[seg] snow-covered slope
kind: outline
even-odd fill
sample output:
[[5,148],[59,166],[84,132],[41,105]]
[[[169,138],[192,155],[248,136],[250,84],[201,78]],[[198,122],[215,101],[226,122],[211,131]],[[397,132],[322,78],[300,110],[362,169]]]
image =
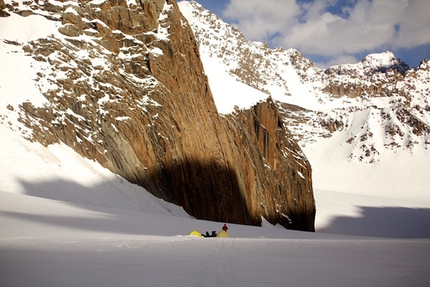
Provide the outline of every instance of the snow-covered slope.
[[190,216],[179,207],[157,198],[149,193],[143,188],[128,182],[119,176],[110,172],[96,163],[82,157],[64,144],[56,144],[45,147],[37,143],[32,143],[26,140],[16,133],[0,124],[0,142],[2,148],[0,154],[0,192],[5,193],[19,194],[50,199],[75,204],[83,204],[91,206],[107,207],[119,209],[184,217]]
[[[67,77],[61,69],[53,71],[45,59],[35,59],[30,57],[22,47],[35,40],[55,37],[61,41],[67,42],[66,37],[58,31],[61,22],[51,21],[54,14],[47,11],[37,10],[37,14],[25,17],[12,12],[9,17],[0,18],[0,57],[4,66],[0,71],[0,132],[1,136],[0,173],[0,192],[17,193],[63,201],[75,204],[83,204],[155,213],[189,217],[180,207],[168,203],[153,196],[141,187],[131,184],[119,176],[109,172],[94,162],[83,158],[64,144],[56,144],[45,147],[38,143],[32,143],[22,137],[31,138],[32,130],[28,129],[18,118],[21,105],[25,102],[29,102],[35,107],[41,107],[48,101],[42,92],[58,88],[54,80]],[[69,51],[64,54],[76,59],[70,60],[67,64],[72,66],[76,65],[77,57],[92,62],[83,51]],[[94,69],[99,70],[109,67],[100,67],[106,62],[96,61],[107,55],[99,55],[101,58],[92,58]],[[7,5],[16,5],[17,9],[25,9],[25,1],[6,1]],[[55,56],[48,61],[62,63]],[[66,4],[55,1],[58,8]],[[60,110],[56,115],[62,119],[62,114]],[[78,5],[78,3],[69,3],[69,5]],[[68,112],[73,113],[69,108]]]
[[[351,161],[377,162],[383,153],[421,150],[427,150],[429,144],[430,122],[430,108],[429,104],[430,86],[430,71],[427,59],[417,68],[410,68],[390,52],[368,55],[360,63],[336,66],[324,70],[314,67],[311,61],[305,58],[296,50],[270,49],[264,43],[247,41],[240,32],[195,2],[181,1],[179,6],[190,23],[200,44],[200,50],[205,69],[215,87],[213,93],[221,112],[230,112],[223,98],[228,98],[228,105],[231,110],[235,104],[233,98],[226,96],[230,92],[238,104],[245,100],[251,101],[259,98],[253,95],[248,97],[248,91],[231,93],[231,89],[222,89],[222,83],[217,83],[216,79],[221,72],[230,75],[233,79],[259,90],[280,103],[290,130],[303,147],[335,134],[343,133],[343,143],[351,145],[350,153],[344,155]],[[285,104],[297,106],[293,109]]]
[[[216,76],[212,76],[212,72],[226,73],[235,80],[257,89],[263,93],[260,97],[271,95],[273,99],[283,101],[288,97],[291,104],[301,104],[308,108],[319,106],[311,89],[303,89],[303,84],[292,63],[300,67],[303,72],[312,65],[310,61],[305,59],[301,62],[294,62],[296,58],[302,58],[300,53],[296,49],[282,50],[269,50],[266,44],[259,42],[253,42],[246,40],[239,30],[224,22],[216,15],[206,10],[199,4],[195,2],[181,1],[179,5],[182,12],[189,22],[200,45],[201,56],[206,72],[209,76],[209,80],[218,85],[223,82],[217,82]],[[219,90],[215,87],[214,96],[221,113],[227,113],[233,111],[234,103],[228,106],[221,100]],[[256,100],[259,97],[249,96],[246,92],[235,96],[237,104],[248,101],[252,104],[252,99]]]

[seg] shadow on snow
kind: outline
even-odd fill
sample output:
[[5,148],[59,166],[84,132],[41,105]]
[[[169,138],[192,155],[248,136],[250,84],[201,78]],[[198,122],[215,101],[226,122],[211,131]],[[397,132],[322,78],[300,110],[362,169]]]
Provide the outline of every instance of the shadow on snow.
[[343,216],[335,218],[328,227],[318,230],[318,232],[349,235],[388,238],[430,238],[430,209],[422,208],[388,207],[376,207],[360,206],[361,213],[362,217],[349,217]]

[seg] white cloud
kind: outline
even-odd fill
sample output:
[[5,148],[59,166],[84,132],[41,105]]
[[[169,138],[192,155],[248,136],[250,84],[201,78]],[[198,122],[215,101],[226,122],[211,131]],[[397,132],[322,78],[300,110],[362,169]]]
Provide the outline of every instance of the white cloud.
[[[272,46],[282,46],[286,48],[295,48],[303,53],[331,57],[347,54],[351,54],[381,49],[410,48],[430,42],[430,17],[428,13],[430,9],[430,1],[426,0],[357,0],[354,6],[352,1],[325,0],[309,2],[274,0],[231,0],[223,15],[234,22],[247,38],[268,42]],[[329,11],[335,4],[344,13],[334,14]]]
[[399,30],[396,36],[393,41],[394,47],[404,48],[408,48],[413,47],[419,45],[430,43],[430,2],[426,0],[412,0],[408,2],[410,2],[401,13],[400,17],[403,21],[399,22]]
[[244,34],[247,37],[254,40],[266,40],[281,32],[292,23],[297,15],[301,13],[300,6],[293,1],[275,0],[266,1],[256,0],[231,0],[222,16],[233,20]]
[[314,62],[314,66],[321,68],[329,68],[327,67],[343,64],[353,64],[359,62],[359,61],[355,56],[349,55],[341,55],[330,59],[328,62]]

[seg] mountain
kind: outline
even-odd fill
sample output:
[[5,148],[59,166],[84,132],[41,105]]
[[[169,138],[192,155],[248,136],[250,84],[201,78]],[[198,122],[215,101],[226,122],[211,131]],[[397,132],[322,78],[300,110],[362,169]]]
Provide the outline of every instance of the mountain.
[[[133,1],[6,1],[0,0],[0,197],[0,285],[15,286],[291,286],[427,286],[430,279],[428,270],[430,233],[429,152],[417,143],[412,149],[381,149],[380,158],[372,163],[349,158],[352,145],[345,142],[344,130],[328,131],[315,117],[315,126],[307,123],[315,113],[332,112],[323,108],[301,84],[287,86],[308,98],[288,96],[290,103],[269,99],[267,94],[240,81],[214,59],[200,52],[184,18],[180,18],[184,31],[170,30],[175,33],[163,34],[163,27],[178,15],[175,4],[169,10],[151,0],[137,2],[154,8],[135,18]],[[228,223],[230,238],[200,238],[187,235],[191,230],[204,231],[219,230],[224,223],[195,219],[178,206],[156,197],[112,170],[123,164],[122,174],[132,178],[127,172],[141,170],[132,166],[129,153],[140,155],[138,159],[154,159],[154,171],[158,164],[166,164],[164,146],[177,158],[185,152],[202,160],[215,159],[220,165],[230,156],[237,183],[256,183],[249,197],[264,190],[269,202],[254,201],[260,210],[269,212],[272,184],[277,184],[290,205],[297,208],[286,209],[275,201],[278,210],[272,213],[292,222],[290,228],[306,222],[292,218],[301,207],[305,198],[315,195],[317,207],[316,232],[300,232],[272,226],[261,218],[262,228]],[[212,176],[222,185],[227,182],[225,169],[207,171],[190,164],[180,166],[177,176],[199,179],[197,185]],[[300,131],[302,151],[285,127],[280,111],[280,106],[308,132]],[[140,25],[159,25],[157,29],[132,36],[127,19]],[[167,179],[162,173],[154,184],[166,184]],[[178,39],[184,40],[182,54],[178,54]],[[197,115],[193,105],[207,105]],[[142,136],[142,142],[130,144],[137,134]],[[114,22],[127,31],[109,28]],[[165,62],[170,49],[174,52],[171,61]],[[213,204],[202,201],[203,208],[212,208]],[[311,189],[302,189],[301,184],[312,184]],[[343,104],[335,98],[329,104]],[[199,63],[198,58],[203,58],[203,72]],[[220,126],[208,127],[207,121]],[[149,11],[159,16],[151,19]],[[213,150],[221,153],[210,157]],[[293,72],[287,79],[295,80]]]
[[[327,69],[316,68],[311,61],[303,57],[300,52],[294,49],[270,49],[265,43],[249,41],[234,27],[228,24],[196,2],[181,1],[181,10],[188,20],[198,41],[205,69],[211,78],[210,72],[221,70],[236,80],[271,96],[282,112],[284,121],[302,147],[339,133],[343,136],[342,144],[350,146],[346,156],[349,161],[357,161],[371,163],[379,161],[382,153],[389,151],[393,153],[406,151],[413,153],[417,150],[427,150],[429,146],[430,118],[430,64],[428,59],[422,61],[419,67],[413,69],[389,52],[368,55],[360,63],[334,66]],[[235,103],[231,102],[230,107],[221,111],[228,113]],[[215,100],[220,97],[214,92]],[[213,77],[218,77],[219,71]]]
[[1,123],[29,141],[37,142],[46,147],[61,143],[67,145],[81,156],[94,161],[130,182],[144,187],[155,196],[180,206],[189,214],[199,219],[245,224],[260,225],[263,217],[273,224],[280,224],[287,228],[314,231],[315,208],[310,163],[284,124],[275,103],[270,99],[225,115],[219,115],[200,57],[200,53],[192,30],[179,11],[176,1],[165,0],[138,1],[104,1],[30,2],[1,1],[0,36],[2,40],[1,58],[7,69],[2,69],[0,86],[1,100]]

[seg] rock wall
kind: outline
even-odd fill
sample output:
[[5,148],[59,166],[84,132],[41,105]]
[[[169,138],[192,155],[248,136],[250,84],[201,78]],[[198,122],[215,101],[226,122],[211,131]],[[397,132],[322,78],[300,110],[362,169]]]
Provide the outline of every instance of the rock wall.
[[198,47],[191,29],[180,13],[176,2],[171,0],[143,0],[127,7],[127,1],[110,1],[94,5],[86,0],[60,6],[39,6],[33,3],[30,8],[35,10],[44,9],[62,16],[59,31],[63,36],[37,40],[24,45],[23,50],[45,67],[44,73],[38,73],[37,82],[55,82],[54,87],[40,89],[50,103],[38,108],[30,102],[23,103],[20,108],[21,121],[34,131],[29,137],[46,145],[62,141],[84,156],[94,160],[133,183],[139,184],[155,195],[181,206],[190,214],[200,219],[259,225],[263,216],[273,224],[279,223],[287,228],[314,231],[315,205],[313,196],[310,164],[284,126],[271,99],[250,109],[223,117],[218,114],[200,59]]
[[248,110],[238,111],[225,118],[230,131],[234,138],[234,145],[238,147],[236,155],[237,169],[244,184],[244,194],[250,214],[255,218],[262,216],[273,224],[279,223],[287,228],[303,230],[314,231],[315,207],[312,185],[312,170],[310,164],[298,145],[284,125],[282,118],[270,97],[266,102],[260,103]]

